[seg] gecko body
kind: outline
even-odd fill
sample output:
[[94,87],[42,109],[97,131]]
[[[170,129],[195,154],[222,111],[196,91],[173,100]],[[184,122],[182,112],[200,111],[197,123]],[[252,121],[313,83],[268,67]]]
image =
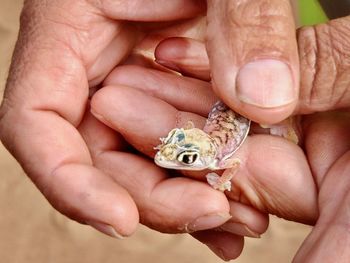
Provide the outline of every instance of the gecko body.
[[155,156],[155,163],[162,167],[170,169],[189,170],[216,170],[227,169],[221,177],[215,173],[210,173],[206,175],[208,183],[216,189],[223,191],[227,190],[231,190],[231,180],[234,172],[240,163],[238,159],[232,158],[234,154],[242,144],[248,135],[251,121],[232,110],[222,102],[220,101],[213,106],[203,130],[196,128],[190,122],[185,128],[176,128],[169,132],[167,137],[161,139],[161,144],[155,148],[159,150]]

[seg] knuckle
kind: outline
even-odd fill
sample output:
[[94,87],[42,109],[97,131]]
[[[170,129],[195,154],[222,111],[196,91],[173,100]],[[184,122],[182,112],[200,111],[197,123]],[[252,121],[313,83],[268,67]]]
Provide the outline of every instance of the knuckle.
[[[294,36],[294,27],[292,17],[292,12],[289,1],[280,1],[274,0],[270,1],[264,0],[262,1],[222,1],[226,3],[220,8],[228,11],[223,11],[224,16],[220,21],[224,23],[221,27],[225,36],[228,36],[228,44],[235,49],[234,54],[239,54],[237,59],[247,61],[247,60],[256,59],[257,56],[261,57],[268,56],[280,57],[289,61],[290,54],[295,54],[295,45],[291,45],[291,36]],[[216,38],[217,32],[215,31],[211,37]]]
[[290,9],[289,5],[287,1],[265,0],[260,1],[243,1],[227,2],[227,9],[229,10],[228,15],[229,13],[231,19],[229,21],[239,26],[242,25],[263,26],[267,25],[269,29],[274,29],[273,24],[281,20],[290,19],[286,14],[288,13],[287,10]]
[[350,28],[349,21],[345,25],[343,21],[334,21],[327,24],[319,25],[312,27],[306,27],[299,30],[298,33],[299,53],[301,69],[301,78],[300,103],[301,111],[305,113],[316,111],[327,110],[334,108],[346,107],[349,100],[349,91],[348,87],[350,83]]

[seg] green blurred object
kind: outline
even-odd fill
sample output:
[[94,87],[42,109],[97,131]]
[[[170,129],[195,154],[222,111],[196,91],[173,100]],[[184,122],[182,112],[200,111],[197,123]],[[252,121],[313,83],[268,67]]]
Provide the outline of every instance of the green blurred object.
[[322,23],[327,21],[328,19],[317,0],[299,0],[299,12],[300,18],[302,25],[312,25]]

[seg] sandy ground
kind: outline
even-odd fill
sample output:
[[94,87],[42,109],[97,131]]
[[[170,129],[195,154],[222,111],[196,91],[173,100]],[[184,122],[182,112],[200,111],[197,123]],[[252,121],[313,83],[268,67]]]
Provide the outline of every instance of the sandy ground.
[[[167,235],[158,233],[141,226],[133,237],[121,241],[112,239],[101,234],[89,227],[80,225],[64,217],[53,209],[25,175],[17,163],[1,145],[0,148],[0,212],[0,262],[17,263],[55,263],[82,262],[87,263],[132,262],[162,262],[166,263],[177,262],[223,262],[216,257],[204,246],[187,235]],[[253,262],[290,262],[294,254],[309,231],[309,227],[289,222],[272,217],[270,230],[259,239],[246,239],[246,245],[242,255],[236,262],[242,263]],[[0,0],[0,90],[3,90],[8,67],[18,28],[18,19],[22,1],[16,0]]]

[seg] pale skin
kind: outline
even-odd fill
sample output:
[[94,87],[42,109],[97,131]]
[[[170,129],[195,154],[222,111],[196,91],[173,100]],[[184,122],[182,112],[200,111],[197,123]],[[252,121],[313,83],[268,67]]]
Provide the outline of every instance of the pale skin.
[[[101,83],[108,74],[128,54],[142,34],[117,21],[121,19],[132,19],[138,21],[167,21],[195,16],[204,10],[198,7],[198,1],[171,1],[163,6],[157,1],[128,1],[114,7],[111,1],[62,1],[26,1],[20,36],[1,109],[0,137],[3,143],[19,161],[28,175],[56,209],[79,222],[88,223],[103,232],[113,236],[128,236],[135,230],[139,217],[143,223],[157,230],[169,233],[191,231],[196,238],[203,242],[224,259],[236,258],[243,248],[243,235],[257,235],[265,231],[267,224],[266,212],[292,220],[312,223],[316,221],[319,209],[321,215],[313,232],[296,257],[296,263],[307,259],[317,262],[317,258],[327,256],[341,260],[347,256],[343,246],[346,242],[335,243],[329,236],[336,236],[344,242],[349,238],[344,228],[349,220],[345,205],[349,203],[349,183],[346,176],[349,166],[348,128],[347,116],[332,117],[332,113],[313,115],[305,123],[306,154],[311,167],[307,166],[304,153],[285,141],[252,139],[237,153],[241,159],[246,161],[236,190],[228,197],[201,182],[187,178],[168,178],[165,171],[157,167],[149,159],[134,153],[125,153],[126,143],[115,132],[92,117],[87,110],[89,88]],[[345,37],[331,38],[326,34],[318,34],[320,43],[333,43],[315,53],[319,64],[308,63],[316,44],[313,40],[312,29],[302,31],[298,38],[301,58],[301,90],[298,98],[299,61],[290,9],[285,1],[247,1],[237,9],[234,5],[240,1],[219,1],[232,8],[223,8],[208,0],[208,46],[216,94],[233,108],[240,108],[242,114],[260,123],[278,122],[292,113],[300,113],[332,110],[341,107],[349,107],[348,74],[336,75],[335,71],[319,70],[328,65],[324,59],[333,59],[323,53],[336,55],[333,64],[344,72],[347,68],[347,49],[338,47],[349,43]],[[97,118],[117,130],[131,144],[151,157],[157,140],[175,126],[180,126],[184,120],[194,119],[198,125],[202,124],[211,104],[212,94],[207,83],[196,80],[165,78],[166,91],[159,89],[163,76],[153,72],[147,82],[134,76],[149,75],[146,68],[118,68],[119,72],[128,73],[128,80],[111,74],[106,84],[122,84],[130,86],[122,89],[106,88],[94,97],[92,108]],[[242,97],[236,94],[235,81],[240,82],[239,94],[244,88],[245,77],[232,74],[249,62],[252,57],[282,60],[290,66],[292,77],[291,88],[279,99],[277,94],[272,102],[257,98],[247,99],[251,84]],[[166,59],[180,66],[187,65],[186,73],[209,77],[206,57],[197,47],[200,55],[189,65],[159,50],[158,60]],[[272,165],[259,165],[258,154],[274,145],[275,154],[287,159],[294,173],[281,174],[281,169]],[[152,113],[152,118],[142,128],[142,135],[135,119],[144,109]],[[227,23],[217,23],[225,16],[243,19],[236,31],[230,31]],[[330,25],[317,28],[326,32],[329,28],[347,30],[349,23],[346,18]],[[312,140],[333,141],[330,146],[325,144],[314,150]],[[173,87],[184,81],[186,85],[181,94]],[[247,16],[245,10],[262,10],[257,16]],[[226,39],[212,37],[219,31],[226,31]],[[270,63],[271,70],[284,71],[285,67]],[[150,90],[156,97],[147,96],[136,88]],[[189,104],[187,100],[195,95],[203,99]],[[211,230],[219,226],[226,230],[218,235]],[[280,194],[281,185],[286,186],[286,179],[291,187]],[[310,92],[314,79],[318,83],[316,91]],[[225,52],[216,51],[214,46],[223,46]],[[254,74],[254,65],[249,70],[249,75]],[[180,13],[177,3],[185,8]],[[295,198],[303,193],[303,201]],[[267,39],[260,37],[272,32]],[[204,70],[199,72],[197,61]],[[242,199],[235,200],[240,191]],[[225,69],[230,70],[228,75],[222,73]],[[256,49],[266,44],[269,48]],[[315,184],[319,190],[318,202]],[[178,193],[182,193],[180,206]],[[296,159],[290,160],[291,152]],[[261,4],[265,4],[263,9],[257,7]],[[229,52],[233,47],[239,51]],[[260,21],[271,23],[267,26]],[[247,30],[256,34],[248,35]],[[286,39],[280,42],[275,39]]]

